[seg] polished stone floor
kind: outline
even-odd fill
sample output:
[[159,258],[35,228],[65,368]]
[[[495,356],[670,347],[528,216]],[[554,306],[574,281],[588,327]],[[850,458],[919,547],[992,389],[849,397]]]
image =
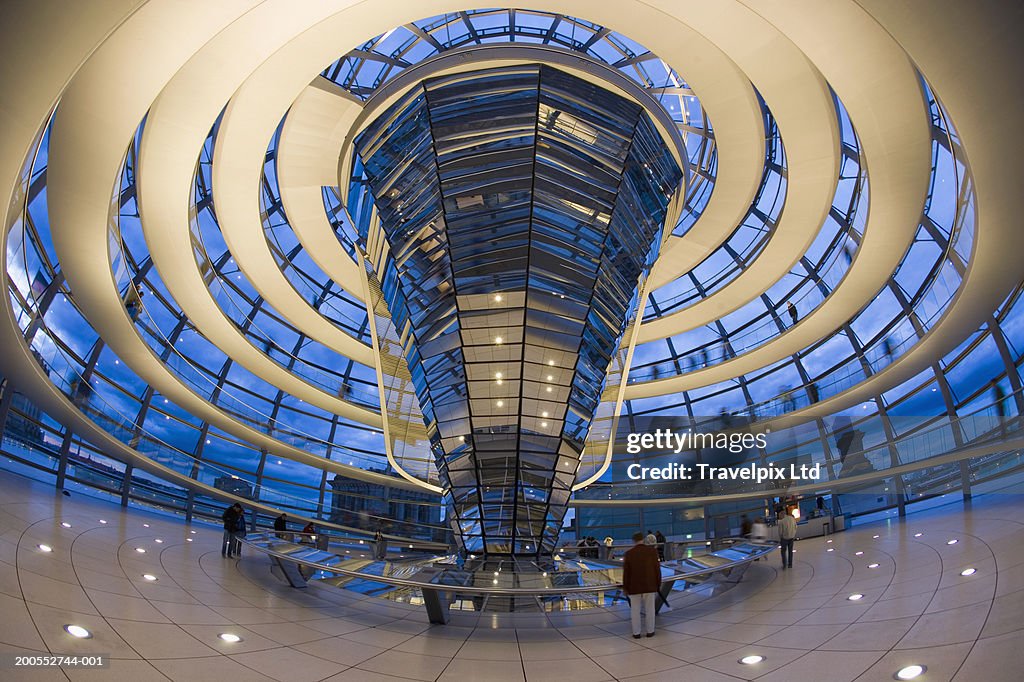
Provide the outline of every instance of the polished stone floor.
[[[695,593],[660,618],[655,638],[633,640],[624,609],[550,616],[520,615],[501,618],[460,613],[451,626],[429,626],[422,610],[318,587],[294,591],[272,576],[267,558],[250,553],[238,561],[221,558],[219,530],[75,495],[66,498],[49,487],[0,470],[0,653],[103,653],[111,658],[106,669],[0,669],[0,680],[162,680],[242,682],[253,680],[368,682],[406,680],[589,680],[892,680],[895,672],[911,664],[927,666],[919,680],[1024,680],[1024,497],[994,494],[978,497],[968,510],[958,502],[896,520],[861,525],[836,536],[798,541],[793,570],[781,571],[775,561],[754,563],[739,586],[717,594]],[[93,633],[90,639],[74,639],[62,629],[69,624],[81,625]],[[242,641],[227,644],[218,637],[224,632],[240,636]],[[751,654],[765,659],[748,666],[738,661]]]

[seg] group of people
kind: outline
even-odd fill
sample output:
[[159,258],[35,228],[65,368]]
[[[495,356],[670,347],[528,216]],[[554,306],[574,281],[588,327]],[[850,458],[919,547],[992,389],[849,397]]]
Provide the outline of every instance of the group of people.
[[241,556],[241,539],[246,536],[246,527],[245,512],[240,503],[236,503],[226,509],[222,515],[223,527],[224,531],[221,552],[224,557],[232,558]]
[[634,639],[655,636],[655,617],[657,596],[661,586],[661,570],[660,563],[663,558],[663,548],[659,554],[659,547],[664,548],[664,535],[659,546],[657,534],[636,532],[632,537],[634,545],[623,556],[623,591],[629,599],[632,631]]
[[596,559],[605,557],[601,551],[602,545],[598,542],[594,536],[588,536],[579,539],[576,546],[577,550],[577,556],[584,559],[589,558]]

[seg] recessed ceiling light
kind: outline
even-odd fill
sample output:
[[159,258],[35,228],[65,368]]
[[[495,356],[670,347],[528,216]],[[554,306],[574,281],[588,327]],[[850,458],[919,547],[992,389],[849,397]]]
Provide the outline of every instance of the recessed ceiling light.
[[142,523],[143,527],[148,528],[151,526],[147,523]]
[[194,540],[191,538],[187,538],[186,540],[187,542],[191,542]]
[[60,525],[65,528],[71,528],[72,526],[73,525],[67,522],[61,522],[61,524]]
[[547,381],[553,381],[553,375],[547,375]]
[[491,581],[493,585],[498,585],[498,581],[499,580],[495,579]]
[[501,379],[497,379],[496,382],[497,385],[503,385],[503,380]]
[[546,428],[548,425],[549,424],[545,421],[542,421],[541,424],[542,428]]
[[855,593],[850,595],[847,599],[851,601],[857,601],[863,598],[864,596],[865,595],[859,593]]
[[899,680],[910,680],[918,677],[925,672],[926,667],[921,665],[910,665],[901,669],[895,674],[895,678]]
[[546,387],[546,392],[552,392],[552,388],[553,387],[550,386]]
[[879,564],[877,563],[873,563],[868,565],[868,568],[875,568],[879,567]]
[[874,540],[875,539],[877,539],[881,536],[877,534],[872,536]]
[[946,542],[947,545],[952,545],[957,543],[959,541],[956,539],[952,539]]
[[190,534],[196,534],[197,532],[198,531],[192,530],[190,530]]
[[107,521],[104,519],[99,519],[99,523],[103,524],[107,524]]
[[161,544],[164,542],[162,539],[157,538],[155,541],[156,543]]
[[914,537],[920,537],[924,534],[919,532],[914,534]]
[[829,548],[825,551],[829,552],[833,552],[834,550],[834,548]]
[[975,568],[971,567],[971,568],[964,569],[960,574],[962,576],[968,576],[972,575],[976,572]]
[[158,579],[155,575],[149,574],[143,574],[143,578],[147,581],[154,582],[152,581],[157,581]]
[[497,294],[494,296],[494,300],[497,302],[501,302],[502,300],[502,296],[501,294]]
[[864,552],[862,551],[857,551],[856,553],[855,551],[855,556],[859,556],[863,555]]
[[832,539],[828,539],[827,541],[826,539],[826,543],[833,543],[833,540]]
[[465,436],[463,435],[458,436],[458,438],[459,441],[464,442],[465,440]]
[[546,411],[543,411],[542,413],[542,417],[547,418],[549,415],[550,414]]
[[749,655],[739,659],[740,664],[750,665],[759,663],[763,661],[764,657],[760,655]]
[[41,551],[47,553],[52,552],[52,548],[48,545],[44,544],[40,544],[36,547]]
[[503,343],[503,338],[499,336],[495,338],[495,343],[500,345],[501,344]]
[[85,628],[81,626],[72,624],[66,624],[63,629],[69,634],[74,637],[82,639],[92,638],[92,634]]
[[503,407],[504,405],[504,401],[502,400],[498,400],[496,403],[497,407]]
[[141,547],[137,547],[136,549],[135,547],[135,551],[139,553],[145,553],[146,551],[145,549]]
[[503,376],[502,372],[496,372],[495,377],[498,379],[502,379],[503,377]]
[[235,634],[231,633],[222,633],[217,636],[222,640],[229,643],[236,643],[242,641],[241,637]]

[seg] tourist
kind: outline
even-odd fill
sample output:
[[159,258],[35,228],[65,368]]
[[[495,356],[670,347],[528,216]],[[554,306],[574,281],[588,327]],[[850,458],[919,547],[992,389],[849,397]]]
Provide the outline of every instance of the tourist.
[[[661,584],[661,574],[657,551],[653,545],[647,544],[644,534],[638,532],[633,535],[634,546],[625,553],[623,560],[623,591],[629,598],[633,638],[638,639],[645,633],[647,637],[653,637],[655,633],[655,598]],[[641,613],[643,614],[645,628],[641,631]]]

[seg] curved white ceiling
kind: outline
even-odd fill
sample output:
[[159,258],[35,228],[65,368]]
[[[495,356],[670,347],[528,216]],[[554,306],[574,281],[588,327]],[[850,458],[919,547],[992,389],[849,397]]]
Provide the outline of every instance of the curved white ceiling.
[[[191,413],[255,444],[310,462],[317,459],[236,421],[183,385],[140,338],[120,299],[107,252],[110,205],[125,152],[138,125],[148,115],[139,164],[140,207],[145,235],[162,279],[199,331],[255,375],[319,407],[363,423],[380,424],[380,415],[330,395],[289,373],[250,345],[217,306],[195,265],[188,225],[192,176],[205,136],[226,105],[212,165],[215,206],[232,255],[271,305],[312,338],[344,355],[373,366],[372,351],[311,309],[280,273],[267,245],[260,220],[259,185],[268,141],[284,118],[279,154],[281,199],[298,238],[323,271],[358,296],[357,267],[338,245],[323,214],[320,185],[337,183],[331,172],[357,105],[311,83],[325,66],[358,43],[402,23],[466,7],[452,2],[393,0],[386,3],[337,1],[297,4],[281,0],[40,2],[5,4],[5,39],[0,45],[0,79],[8,96],[0,110],[0,191],[13,197],[31,143],[59,99],[51,137],[47,195],[54,245],[76,303],[117,356],[157,390]],[[716,366],[668,379],[627,386],[626,398],[655,396],[728,380],[793,354],[837,330],[875,295],[902,259],[918,224],[930,172],[929,123],[915,68],[923,73],[950,113],[973,172],[978,214],[974,251],[954,305],[927,337],[884,371],[810,411],[834,409],[890,387],[934,361],[978,327],[1022,276],[1016,202],[1021,184],[1019,122],[1024,119],[1024,98],[1016,84],[1021,17],[1009,17],[994,3],[978,7],[937,0],[927,10],[875,0],[792,3],[726,0],[714,3],[668,0],[593,3],[571,0],[539,0],[530,7],[585,18],[632,37],[684,74],[715,128],[719,167],[711,202],[688,234],[669,243],[651,276],[652,285],[663,285],[697,265],[724,240],[746,213],[763,171],[764,135],[754,88],[761,93],[778,123],[788,162],[788,194],[777,232],[753,264],[720,292],[683,310],[640,326],[639,342],[670,336],[713,321],[766,291],[807,250],[831,204],[838,166],[838,135],[828,87],[841,99],[858,134],[870,188],[869,212],[861,247],[846,278],[825,302],[790,329],[756,349]],[[39,372],[21,371],[28,392],[73,411]],[[5,296],[0,341],[25,345]],[[32,362],[25,352],[4,354],[3,365]],[[7,226],[18,206],[7,208]]]

